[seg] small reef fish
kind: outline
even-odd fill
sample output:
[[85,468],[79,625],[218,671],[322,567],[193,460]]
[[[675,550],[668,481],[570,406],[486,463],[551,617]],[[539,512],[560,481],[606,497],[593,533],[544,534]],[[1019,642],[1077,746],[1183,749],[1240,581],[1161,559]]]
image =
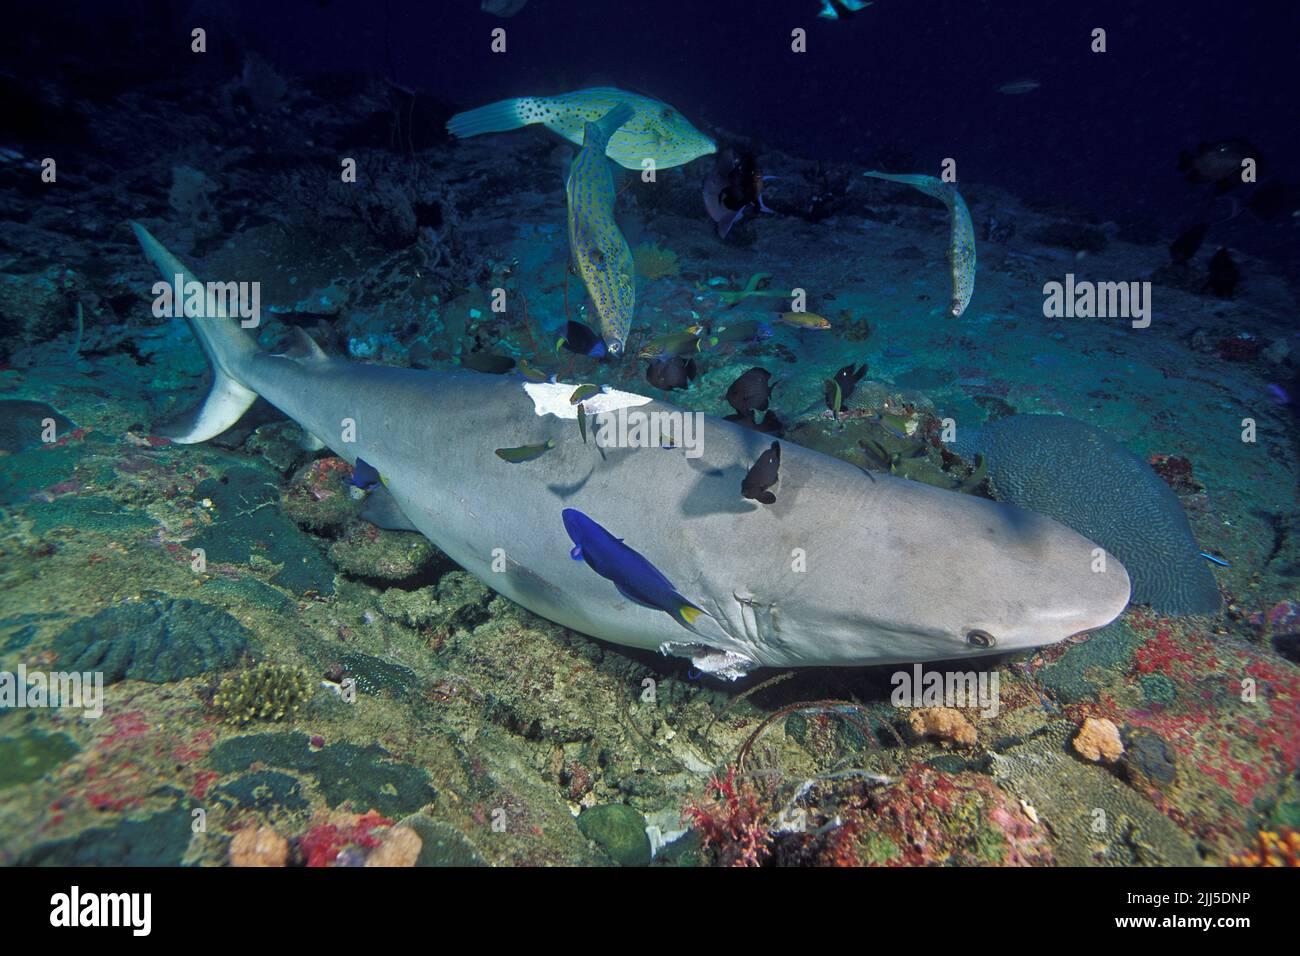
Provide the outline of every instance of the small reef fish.
[[831,328],[830,321],[817,313],[788,311],[780,314],[780,321],[797,328],[807,330],[826,330]]
[[1177,167],[1192,182],[1198,184],[1214,183],[1216,192],[1223,193],[1242,183],[1242,162],[1249,158],[1259,162],[1261,158],[1260,150],[1248,141],[1240,138],[1232,138],[1209,142],[1202,142],[1192,151],[1183,150],[1180,154]]
[[[827,382],[827,407],[838,414],[851,396],[857,384],[866,374],[867,368],[866,363],[856,367],[850,364],[837,371],[832,379]],[[831,405],[832,391],[838,394],[838,407]]]
[[600,393],[601,389],[599,385],[588,383],[578,385],[569,398],[570,404],[577,405],[586,399]]
[[657,337],[646,344],[638,353],[639,357],[646,358],[657,358],[688,354],[700,351],[708,342],[696,332],[689,330],[683,332],[671,333]]
[[1223,559],[1207,552],[1200,552],[1201,556],[1215,564],[1227,568],[1231,567],[1230,563]]
[[730,148],[719,151],[713,169],[703,183],[702,194],[706,211],[715,224],[719,238],[725,239],[732,227],[740,221],[747,212],[756,211],[770,214],[774,212],[763,202],[762,193],[765,184],[774,178],[762,175],[752,154],[741,154]]
[[480,9],[484,12],[503,18],[508,18],[518,13],[526,6],[527,0],[482,0]]
[[568,205],[568,231],[572,257],[598,313],[601,334],[610,356],[620,355],[630,327],[635,307],[634,267],[631,251],[614,218],[615,186],[605,149],[611,135],[633,115],[633,107],[621,102],[598,121],[587,123],[584,144],[572,163],[566,185]]
[[539,123],[579,146],[584,145],[585,126],[605,116],[616,106],[627,104],[634,112],[608,140],[604,148],[609,158],[625,168],[640,171],[646,159],[653,161],[655,168],[662,170],[685,164],[701,156],[716,152],[716,143],[692,125],[674,108],[658,100],[610,87],[579,90],[551,97],[523,97],[504,100],[454,115],[446,124],[452,136],[466,138],[487,133],[512,130]]
[[774,411],[769,409],[764,415],[761,421],[756,420],[756,413],[752,411],[745,413],[738,412],[732,415],[725,416],[724,420],[728,421],[761,433],[774,434],[782,434],[784,430],[784,424],[778,417]]
[[545,442],[509,448],[500,448],[495,450],[495,454],[503,460],[512,463],[522,463],[532,461],[540,457],[546,452],[555,447],[554,439],[549,439]]
[[547,381],[549,376],[543,371],[532,366],[525,359],[521,358],[517,364],[518,371],[528,380],[534,382],[543,382]]
[[694,359],[687,360],[680,356],[652,360],[647,367],[646,378],[650,384],[665,391],[689,387],[690,382],[697,377],[697,369]]
[[768,409],[770,398],[774,385],[771,381],[770,372],[760,367],[754,367],[741,374],[729,387],[724,396],[727,402],[740,414],[744,415],[754,411],[762,411]]
[[346,483],[351,486],[353,498],[360,498],[382,486],[382,478],[378,471],[363,459],[357,458],[355,462],[352,474],[346,479]]
[[710,339],[715,344],[749,342],[754,342],[771,337],[774,333],[774,329],[770,324],[756,320],[747,320],[720,327],[711,333]]
[[741,493],[744,498],[757,501],[763,504],[773,504],[776,500],[775,495],[768,489],[779,480],[780,452],[780,443],[774,440],[769,449],[761,454],[742,481]]
[[842,388],[839,382],[834,379],[829,379],[824,384],[824,389],[825,399],[827,406],[832,413],[837,416],[841,413],[844,402],[844,398]]
[[462,355],[460,361],[461,365],[475,371],[491,374],[504,374],[515,368],[516,362],[514,358],[481,351]]
[[629,600],[644,607],[665,612],[685,628],[692,629],[695,621],[705,612],[679,593],[672,584],[649,560],[616,537],[594,520],[576,509],[566,508],[562,513],[564,526],[574,546],[569,555],[575,560],[582,560],[600,576],[612,582],[620,593]]
[[1029,93],[1039,89],[1041,84],[1036,80],[1026,78],[1006,83],[998,87],[998,92],[1005,95],[1021,95]]
[[1182,264],[1190,261],[1199,249],[1208,231],[1208,224],[1204,222],[1199,222],[1190,227],[1176,238],[1169,246],[1170,257],[1173,264]]
[[1220,298],[1232,298],[1240,277],[1239,272],[1230,254],[1226,248],[1219,248],[1211,258],[1208,267],[1208,275],[1205,285],[1205,289]]
[[575,320],[569,320],[566,325],[565,333],[556,343],[557,352],[561,347],[567,350],[583,356],[598,358],[605,356],[607,352],[604,340],[595,332],[584,324]]
[[820,0],[821,6],[818,16],[826,19],[837,20],[858,12],[872,5],[872,0]]
[[922,192],[942,201],[949,209],[951,222],[949,260],[952,282],[952,297],[949,311],[952,317],[960,317],[967,307],[974,292],[976,271],[976,250],[973,224],[966,204],[955,187],[935,177],[921,174],[891,174],[869,171],[864,176],[910,185]]

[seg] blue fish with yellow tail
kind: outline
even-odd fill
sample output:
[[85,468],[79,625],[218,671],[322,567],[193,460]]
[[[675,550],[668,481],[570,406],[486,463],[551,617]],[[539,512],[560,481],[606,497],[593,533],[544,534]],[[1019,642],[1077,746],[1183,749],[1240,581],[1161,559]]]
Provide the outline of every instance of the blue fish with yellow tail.
[[575,560],[582,560],[599,575],[612,582],[620,593],[629,600],[642,606],[667,613],[686,629],[694,630],[694,622],[705,612],[680,594],[659,570],[645,557],[625,544],[591,518],[576,509],[563,509],[562,516],[566,530],[574,544],[571,555]]
[[579,146],[585,145],[584,137],[587,124],[598,120],[621,103],[631,106],[634,112],[608,139],[605,152],[611,160],[626,168],[641,171],[648,159],[660,170],[682,165],[702,156],[716,152],[716,143],[697,129],[678,111],[662,101],[610,87],[584,89],[549,97],[522,97],[504,100],[454,115],[446,124],[451,135],[461,138],[517,129],[534,124],[541,124]]
[[613,209],[616,195],[611,167],[605,153],[610,136],[634,114],[633,107],[621,102],[597,122],[587,123],[583,147],[573,161],[566,185],[570,247],[574,263],[596,308],[601,334],[610,356],[621,355],[635,308],[634,266],[631,251],[614,218]]

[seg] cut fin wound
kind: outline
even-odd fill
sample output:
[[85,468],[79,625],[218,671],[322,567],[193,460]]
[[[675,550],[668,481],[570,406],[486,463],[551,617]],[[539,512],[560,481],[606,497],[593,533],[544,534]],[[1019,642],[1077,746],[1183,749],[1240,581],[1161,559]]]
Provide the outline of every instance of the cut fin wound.
[[412,531],[418,532],[418,528],[409,520],[386,487],[380,486],[369,493],[365,504],[360,513],[362,518],[376,527],[387,530]]
[[757,662],[741,654],[702,644],[688,644],[676,642],[667,642],[659,647],[660,653],[689,658],[695,668],[705,674],[715,677],[734,681],[744,676],[752,669],[760,666]]
[[[206,354],[213,373],[212,387],[202,406],[187,418],[159,429],[158,433],[180,444],[198,443],[215,437],[234,425],[257,398],[257,394],[239,381],[232,370],[258,351],[255,342],[240,326],[239,322],[227,316],[223,299],[208,286],[202,315],[194,315],[186,308],[182,308],[187,322]],[[156,265],[165,283],[186,285],[197,281],[184,265],[141,225],[131,221],[131,227],[145,254]],[[181,301],[173,306],[184,306],[186,298],[182,295]]]

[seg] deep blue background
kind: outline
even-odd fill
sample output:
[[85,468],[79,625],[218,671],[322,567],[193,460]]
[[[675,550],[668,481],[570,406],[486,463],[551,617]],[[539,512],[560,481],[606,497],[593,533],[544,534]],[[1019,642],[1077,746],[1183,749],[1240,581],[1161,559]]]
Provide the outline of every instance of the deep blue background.
[[[28,12],[34,33],[62,28],[41,40],[47,54],[77,37],[67,26],[84,18],[112,21],[129,38],[144,24],[183,40],[191,24],[209,27],[211,62],[237,64],[248,46],[294,73],[365,72],[465,107],[512,95],[553,93],[601,82],[638,90],[671,102],[697,123],[754,137],[763,143],[807,156],[868,161],[886,151],[911,154],[928,172],[945,156],[957,157],[959,180],[1000,184],[1028,198],[1083,206],[1099,218],[1167,224],[1171,233],[1193,216],[1205,193],[1191,190],[1175,168],[1179,151],[1205,139],[1248,137],[1261,151],[1261,180],[1300,178],[1286,167],[1300,152],[1295,75],[1300,56],[1300,3],[1175,0],[1076,3],[1060,0],[881,0],[848,21],[819,20],[817,0],[535,0],[507,21],[480,12],[478,0],[236,0],[183,3],[143,0],[133,3],[66,3]],[[135,58],[140,69],[189,71],[193,59],[169,54],[152,40]],[[1024,77],[1038,80],[1042,88],[1023,96],[1000,95],[996,87]],[[489,30],[500,25],[509,33],[506,55],[489,52]],[[809,53],[790,53],[790,29],[796,25],[809,32]],[[1090,53],[1090,29],[1107,28],[1108,53]],[[24,69],[42,61],[32,55],[39,42],[23,36]],[[118,33],[95,29],[108,57]],[[1295,219],[1271,229],[1297,230]]]

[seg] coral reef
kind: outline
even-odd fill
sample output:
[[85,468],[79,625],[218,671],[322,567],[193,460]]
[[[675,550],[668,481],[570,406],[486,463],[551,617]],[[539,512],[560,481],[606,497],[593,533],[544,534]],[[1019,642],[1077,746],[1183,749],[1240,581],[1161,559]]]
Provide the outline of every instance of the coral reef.
[[314,682],[310,674],[301,668],[275,663],[263,662],[250,669],[223,678],[212,697],[212,709],[224,720],[240,726],[253,721],[278,721],[296,714],[304,702],[309,700],[314,689]]
[[51,644],[62,669],[103,672],[105,684],[128,679],[163,683],[231,667],[250,646],[251,633],[227,612],[196,601],[168,598],[133,602],[106,609],[65,629]]
[[1161,613],[1211,613],[1222,604],[1217,585],[1203,558],[1178,498],[1145,462],[1093,426],[1065,416],[1019,415],[991,423],[978,432],[960,435],[955,449],[962,454],[981,452],[988,456],[990,477],[995,497],[1057,519],[1100,545],[1121,560],[1130,577],[1134,602],[1148,604]]

